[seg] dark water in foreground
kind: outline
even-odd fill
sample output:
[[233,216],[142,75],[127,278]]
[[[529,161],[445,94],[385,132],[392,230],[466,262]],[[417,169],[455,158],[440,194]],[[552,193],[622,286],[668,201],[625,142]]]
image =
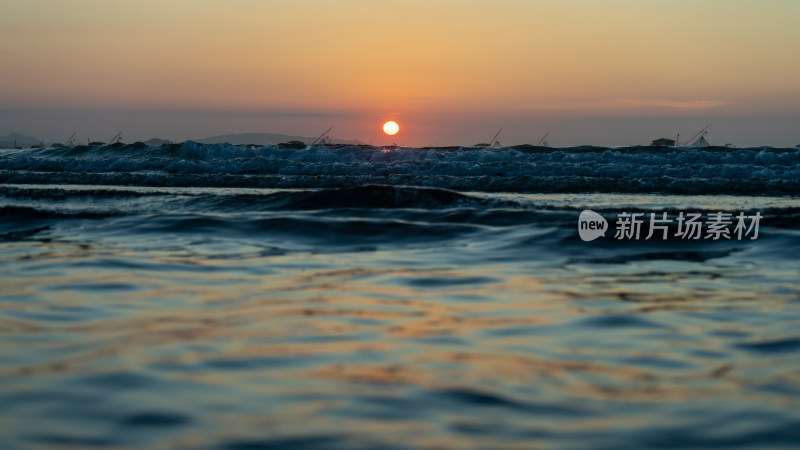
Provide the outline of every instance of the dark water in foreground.
[[[800,443],[800,201],[797,196],[799,151],[790,149],[655,150],[651,149],[410,149],[346,148],[299,150],[188,144],[158,147],[78,148],[0,152],[0,448],[634,448],[793,448]],[[577,236],[578,214],[589,208],[612,220],[620,212],[762,213],[758,239],[613,239],[615,221],[606,237],[586,243]]]

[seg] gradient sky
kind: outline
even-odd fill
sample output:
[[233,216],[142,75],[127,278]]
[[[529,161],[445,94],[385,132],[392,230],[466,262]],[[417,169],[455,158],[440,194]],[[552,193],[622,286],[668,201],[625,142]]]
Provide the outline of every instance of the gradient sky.
[[[333,125],[335,137],[404,145],[467,144],[488,140],[502,126],[504,144],[534,143],[549,130],[551,145],[597,144],[610,145],[641,144],[658,137],[692,132],[714,122],[709,140],[720,145],[800,145],[800,0],[438,0],[390,2],[343,0],[135,0],[0,0],[0,135],[16,131],[48,140],[64,140],[70,133],[107,139],[122,129],[126,142],[155,136],[176,140],[236,132],[269,132],[314,136]],[[402,132],[391,139],[379,130],[386,119],[398,120]]]

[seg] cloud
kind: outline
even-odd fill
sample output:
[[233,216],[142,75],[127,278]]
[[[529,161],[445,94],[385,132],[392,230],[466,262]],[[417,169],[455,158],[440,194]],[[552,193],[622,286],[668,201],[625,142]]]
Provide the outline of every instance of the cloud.
[[671,109],[703,109],[712,108],[734,104],[736,102],[715,100],[679,100],[657,99],[626,99],[619,102],[620,104],[625,106],[646,107],[666,108]]

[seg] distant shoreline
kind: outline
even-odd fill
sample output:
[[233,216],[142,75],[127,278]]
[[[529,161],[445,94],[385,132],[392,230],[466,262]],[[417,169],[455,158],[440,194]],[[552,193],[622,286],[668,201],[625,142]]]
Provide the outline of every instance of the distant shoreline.
[[[200,139],[189,139],[182,141],[174,141],[155,137],[144,141],[122,142],[122,146],[139,143],[154,147],[167,144],[181,144],[189,142],[212,145],[217,144],[225,144],[239,146],[273,146],[294,141],[301,142],[306,145],[314,141],[314,137],[288,135],[275,133],[243,133],[214,136]],[[538,146],[531,144],[504,145],[496,147],[488,147],[469,144],[465,145],[425,146],[397,146],[411,148],[509,148],[528,147],[562,149],[579,148],[602,148],[613,149],[636,148],[658,148],[667,149],[702,148],[687,146],[661,146],[648,144],[634,145],[611,145],[583,144],[567,146]],[[5,136],[0,136],[0,149],[23,149],[41,147],[63,146],[64,143],[39,139],[17,133],[12,133]],[[342,146],[361,146],[381,148],[394,147],[391,145],[372,145],[356,139],[339,139],[333,138],[327,145]],[[766,144],[752,146],[725,146],[709,145],[708,149],[730,148],[743,149],[757,149],[766,148],[785,149],[800,148],[800,144],[793,146],[774,146]],[[72,146],[88,146],[88,141],[75,142]],[[96,145],[109,145],[104,143]]]

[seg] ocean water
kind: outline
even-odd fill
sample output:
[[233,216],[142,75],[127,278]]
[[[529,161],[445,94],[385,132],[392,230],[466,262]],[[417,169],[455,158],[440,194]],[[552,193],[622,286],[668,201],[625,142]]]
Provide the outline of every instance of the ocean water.
[[[535,147],[471,148],[317,147],[303,150],[189,143],[153,147],[142,144],[0,151],[0,448],[560,448],[798,448],[800,436],[800,149]],[[587,209],[608,220],[605,235],[589,242],[580,238],[578,218]],[[695,213],[703,220],[700,238],[681,237],[681,218]],[[632,214],[644,221],[639,239],[615,234]],[[730,218],[727,236],[708,232],[717,213]],[[669,222],[647,239],[650,224],[666,212]],[[740,213],[748,226],[735,230]]]

